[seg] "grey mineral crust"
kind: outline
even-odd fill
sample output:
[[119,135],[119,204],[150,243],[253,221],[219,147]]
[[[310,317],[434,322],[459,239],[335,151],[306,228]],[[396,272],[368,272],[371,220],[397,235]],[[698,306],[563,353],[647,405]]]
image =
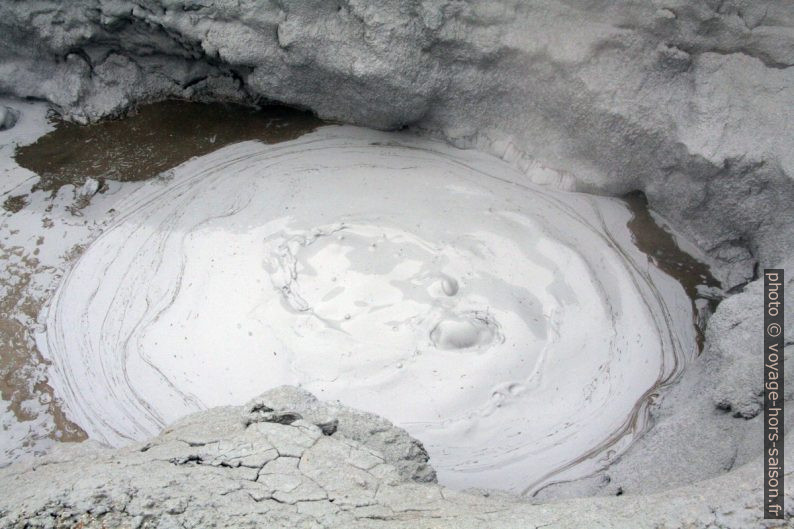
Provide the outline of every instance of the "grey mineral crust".
[[[393,526],[482,527],[760,527],[760,289],[759,269],[794,263],[794,1],[692,1],[436,0],[247,1],[147,0],[84,0],[71,2],[0,2],[0,92],[50,101],[66,118],[84,122],[124,113],[138,103],[170,97],[255,103],[272,100],[307,108],[324,118],[385,129],[402,127],[492,153],[519,167],[534,182],[611,195],[642,189],[655,209],[705,251],[728,296],[709,320],[704,351],[651,410],[653,429],[607,469],[588,479],[546,487],[534,501],[593,495],[601,496],[530,507],[493,493],[488,499],[449,492],[433,484],[378,485],[378,491],[401,491],[404,510],[381,497],[374,504],[340,511],[322,483],[292,479],[301,501],[293,504],[274,498],[233,505],[244,493],[219,486],[235,471],[249,475],[275,452],[256,448],[249,467],[199,464],[181,440],[167,441],[177,432],[222,436],[216,423],[241,436],[292,434],[309,444],[319,429],[323,446],[355,442],[381,453],[399,479],[433,479],[418,444],[398,435],[409,457],[389,452],[376,436],[357,430],[357,412],[338,410],[332,419],[323,416],[307,396],[263,403],[272,410],[221,409],[188,419],[153,441],[150,450],[97,451],[89,446],[56,454],[66,462],[42,465],[35,471],[18,466],[0,472],[0,506],[11,519],[24,511],[80,516],[92,505],[125,519],[194,527],[215,516],[200,507],[209,500],[230,526],[277,515],[295,527],[303,509],[307,526]],[[787,372],[792,381],[792,335],[786,335]],[[286,459],[271,466],[286,476],[297,472]],[[146,508],[130,491],[141,490],[155,503]],[[160,445],[167,460],[151,462]],[[264,421],[268,412],[286,424]],[[415,496],[435,497],[422,505]]]
[[[42,458],[0,469],[0,527],[65,528],[144,527],[148,528],[257,527],[510,528],[545,527],[553,528],[612,527],[639,529],[647,528],[704,527],[739,528],[771,526],[760,519],[761,492],[754,482],[762,470],[758,461],[711,480],[654,495],[589,498],[535,505],[501,494],[455,492],[433,483],[410,481],[378,447],[379,439],[353,440],[337,431],[330,435],[309,420],[294,418],[283,424],[285,414],[327,416],[325,406],[298,389],[284,387],[258,398],[254,403],[281,401],[280,413],[250,421],[251,406],[216,408],[186,417],[149,442],[114,450],[101,448],[89,443],[62,446]],[[339,423],[360,422],[352,431],[387,427],[383,420],[336,405],[328,405],[340,418]],[[787,489],[789,516],[793,507],[791,489]],[[787,466],[794,469],[794,457],[788,455]],[[288,400],[295,397],[295,410],[289,410]]]
[[381,453],[388,463],[395,467],[403,478],[421,482],[436,482],[435,470],[428,464],[429,457],[422,444],[407,433],[381,417],[345,407],[337,403],[328,403],[320,401],[309,392],[288,386],[282,386],[269,391],[244,406],[243,421],[246,425],[264,421],[291,424],[296,420],[303,419],[319,427],[325,435],[340,435],[361,443]]

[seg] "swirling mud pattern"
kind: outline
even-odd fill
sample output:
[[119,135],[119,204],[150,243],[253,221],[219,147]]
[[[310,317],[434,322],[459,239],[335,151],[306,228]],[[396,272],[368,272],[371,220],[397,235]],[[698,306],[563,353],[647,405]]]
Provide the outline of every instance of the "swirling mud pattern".
[[275,145],[244,141],[182,164],[166,178],[150,181],[129,196],[112,225],[93,241],[62,282],[45,315],[47,328],[36,340],[52,363],[51,381],[75,421],[93,438],[114,445],[148,437],[172,420],[205,407],[238,403],[280,384],[300,385],[320,396],[383,415],[425,443],[442,483],[455,487],[488,487],[531,494],[550,482],[587,475],[619,456],[646,427],[648,406],[659,390],[676,376],[696,350],[690,300],[677,282],[655,269],[633,243],[626,225],[631,212],[618,200],[539,189],[501,160],[425,140],[346,127],[325,127],[299,139]]

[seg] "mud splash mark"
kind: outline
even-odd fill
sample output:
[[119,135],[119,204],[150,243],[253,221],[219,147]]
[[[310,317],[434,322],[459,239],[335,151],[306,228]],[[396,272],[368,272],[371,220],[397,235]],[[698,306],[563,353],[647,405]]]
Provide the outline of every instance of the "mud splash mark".
[[36,400],[46,408],[48,414],[53,418],[54,426],[47,432],[42,434],[55,440],[73,442],[85,440],[87,436],[83,430],[67,418],[44,373],[48,364],[37,349],[30,328],[35,322],[44,301],[30,294],[29,290],[34,274],[45,272],[36,258],[25,256],[23,248],[7,248],[0,244],[0,260],[5,270],[2,285],[3,296],[0,300],[0,396],[9,403],[10,410],[20,422],[33,421],[38,416],[25,404],[31,400]]

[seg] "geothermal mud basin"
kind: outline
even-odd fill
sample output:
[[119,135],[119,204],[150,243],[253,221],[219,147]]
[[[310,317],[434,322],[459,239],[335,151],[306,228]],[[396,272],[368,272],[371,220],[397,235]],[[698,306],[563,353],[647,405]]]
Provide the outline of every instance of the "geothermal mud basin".
[[[677,248],[679,237],[659,227],[641,203],[544,189],[526,182],[526,177],[500,159],[406,134],[392,134],[351,127],[325,126],[309,133],[318,124],[303,115],[282,116],[261,129],[265,143],[250,140],[250,124],[238,135],[224,127],[190,136],[179,119],[153,124],[154,117],[187,110],[183,102],[113,123],[57,131],[21,151],[20,163],[34,164],[45,175],[20,210],[6,212],[7,222],[72,193],[71,215],[102,218],[97,228],[77,235],[78,257],[64,261],[30,333],[47,364],[47,381],[67,417],[90,438],[115,446],[146,439],[179,417],[207,407],[242,403],[270,388],[285,384],[300,386],[321,397],[384,416],[424,443],[441,483],[457,488],[480,487],[532,494],[548,483],[584,477],[610,464],[648,429],[648,409],[698,353],[693,300],[699,284],[714,286],[707,267]],[[126,162],[140,174],[107,173],[115,142],[123,142],[125,121],[135,132],[141,151]],[[68,191],[89,166],[109,190]],[[116,127],[99,135],[106,144],[80,155],[80,144],[93,144],[97,127]],[[53,134],[70,147],[59,161],[40,156],[55,150]],[[207,122],[223,121],[211,106],[207,110]],[[152,125],[160,125],[156,142],[146,138]],[[143,182],[120,184],[114,180],[138,180],[159,174]],[[191,153],[199,155],[172,169]]]

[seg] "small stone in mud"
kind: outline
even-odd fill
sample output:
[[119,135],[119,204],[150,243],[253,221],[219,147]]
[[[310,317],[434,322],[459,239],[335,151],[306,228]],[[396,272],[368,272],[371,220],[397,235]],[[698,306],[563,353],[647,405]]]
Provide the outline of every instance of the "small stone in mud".
[[100,183],[98,180],[88,177],[85,182],[80,188],[78,192],[79,196],[89,197],[93,196],[99,191],[100,187]]

